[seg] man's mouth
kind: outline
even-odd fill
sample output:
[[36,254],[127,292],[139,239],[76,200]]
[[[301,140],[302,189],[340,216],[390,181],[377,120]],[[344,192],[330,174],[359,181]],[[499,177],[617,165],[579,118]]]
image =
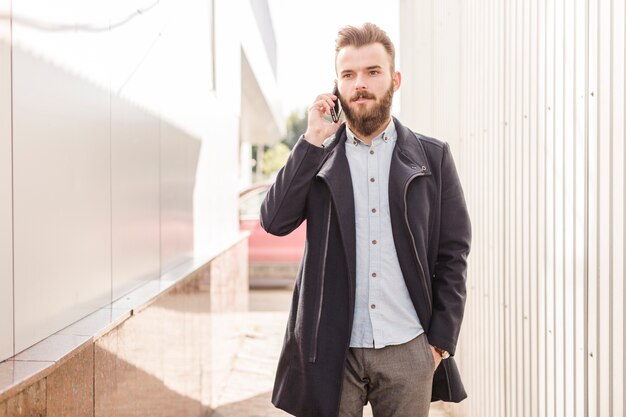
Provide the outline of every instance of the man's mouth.
[[358,93],[353,96],[353,97],[351,101],[353,102],[360,103],[365,103],[376,98],[372,95],[367,93]]

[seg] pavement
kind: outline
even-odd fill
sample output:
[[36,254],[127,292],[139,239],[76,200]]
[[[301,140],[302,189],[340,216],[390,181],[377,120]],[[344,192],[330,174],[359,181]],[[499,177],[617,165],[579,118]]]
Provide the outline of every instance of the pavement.
[[[291,290],[252,290],[250,294],[250,307],[249,312],[216,314],[213,321],[214,359],[214,366],[213,406],[214,410],[209,417],[285,417],[290,415],[272,406],[270,401],[276,366],[281,349],[291,296]],[[431,406],[430,417],[449,417],[443,403],[436,403]],[[364,410],[363,417],[373,417],[369,405]]]

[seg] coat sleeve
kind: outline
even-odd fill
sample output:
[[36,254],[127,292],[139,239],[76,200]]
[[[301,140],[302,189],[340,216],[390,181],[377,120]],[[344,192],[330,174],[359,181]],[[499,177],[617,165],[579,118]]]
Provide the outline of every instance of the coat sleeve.
[[433,309],[431,319],[429,335],[429,342],[433,345],[446,350],[452,355],[454,355],[464,313],[466,294],[466,281],[467,259],[470,250],[471,238],[471,226],[468,212],[463,192],[453,159],[447,142],[443,150],[441,173],[441,194],[440,231],[438,251],[432,284],[433,298]]
[[270,188],[262,204],[260,222],[264,230],[271,234],[279,236],[287,235],[298,227],[305,218],[306,199],[312,182],[324,158],[325,150],[308,142],[301,136],[290,154],[286,164],[279,172],[275,182]]

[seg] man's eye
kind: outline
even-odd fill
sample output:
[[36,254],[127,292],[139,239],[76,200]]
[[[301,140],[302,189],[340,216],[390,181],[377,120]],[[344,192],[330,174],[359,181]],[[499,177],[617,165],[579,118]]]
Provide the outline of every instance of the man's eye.
[[346,78],[351,78],[352,74],[345,74],[344,73],[343,78],[348,79]]
[[370,75],[378,75],[379,73],[380,72],[376,70],[372,70],[371,72],[370,70]]

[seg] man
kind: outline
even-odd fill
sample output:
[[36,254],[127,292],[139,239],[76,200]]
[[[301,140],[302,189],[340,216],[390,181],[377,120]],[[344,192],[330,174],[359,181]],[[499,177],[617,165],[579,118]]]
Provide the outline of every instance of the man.
[[[456,365],[450,356],[454,354],[464,310],[466,261],[470,246],[470,224],[463,194],[448,144],[412,132],[390,115],[392,97],[401,85],[401,75],[394,68],[394,48],[386,33],[373,24],[344,28],[339,32],[336,47],[337,96],[328,93],[319,95],[308,111],[308,128],[294,148],[284,168],[279,173],[262,206],[261,221],[266,232],[285,236],[307,219],[307,240],[303,260],[294,288],[292,306],[278,368],[272,400],[276,406],[298,417],[362,416],[363,405],[370,401],[375,417],[427,416],[431,400],[460,401],[466,397]],[[340,99],[347,123],[333,123],[326,120],[335,99]]]

